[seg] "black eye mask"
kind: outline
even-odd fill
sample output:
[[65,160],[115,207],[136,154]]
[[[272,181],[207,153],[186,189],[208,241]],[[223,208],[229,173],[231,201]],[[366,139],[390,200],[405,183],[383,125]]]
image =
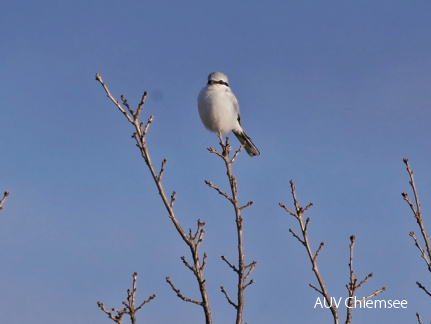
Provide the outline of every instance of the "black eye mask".
[[217,81],[213,80],[209,80],[207,84],[209,85],[218,84],[224,85],[228,87],[229,87],[229,84],[228,83],[221,80]]

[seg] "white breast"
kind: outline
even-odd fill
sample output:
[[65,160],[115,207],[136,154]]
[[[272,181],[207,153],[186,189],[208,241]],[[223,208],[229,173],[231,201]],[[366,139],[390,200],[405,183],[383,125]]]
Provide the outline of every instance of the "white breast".
[[241,128],[238,122],[239,108],[238,102],[235,96],[230,89],[223,85],[211,85],[203,88],[200,92],[198,98],[198,107],[201,120],[205,127],[213,132],[225,134],[235,129]]

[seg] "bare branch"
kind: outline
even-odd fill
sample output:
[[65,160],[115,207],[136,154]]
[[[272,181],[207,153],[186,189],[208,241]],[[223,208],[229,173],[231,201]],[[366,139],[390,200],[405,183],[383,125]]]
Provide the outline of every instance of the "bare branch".
[[169,204],[170,208],[173,208],[173,205],[176,199],[176,193],[174,190],[171,196],[170,202]]
[[[421,232],[423,240],[425,244],[426,251],[422,247],[420,243],[416,237],[414,232],[410,231],[409,235],[411,236],[414,241],[415,245],[420,252],[421,256],[427,265],[428,271],[431,272],[431,247],[430,240],[425,229],[425,225],[422,217],[421,206],[414,178],[414,174],[413,170],[411,170],[408,159],[403,159],[410,179],[409,183],[413,192],[415,204],[413,204],[409,197],[407,193],[402,193],[402,197],[407,203],[412,211]],[[418,287],[424,291],[427,295],[431,297],[431,293],[418,281],[416,283]],[[419,313],[416,313],[417,319],[419,324],[422,324],[421,318]]]
[[[308,217],[307,217],[304,227],[304,231],[307,231],[309,222],[310,222],[310,218]],[[305,213],[305,208],[304,211]],[[322,243],[324,243],[323,241]]]
[[353,304],[357,304],[363,301],[373,297],[386,290],[385,286],[382,288],[354,303],[352,301],[355,295],[356,290],[358,289],[374,275],[371,273],[364,278],[358,285],[357,282],[357,277],[353,269],[353,255],[355,240],[355,235],[351,235],[350,238],[349,250],[350,250],[349,264],[350,282],[346,286],[348,293],[348,297],[349,303],[347,309],[346,324],[351,324],[352,318]]
[[[204,181],[207,185],[214,189],[232,203],[234,209],[237,234],[238,260],[238,265],[234,266],[227,260],[225,256],[221,257],[234,272],[238,275],[237,294],[237,299],[236,304],[231,300],[223,287],[221,289],[229,303],[236,308],[236,324],[242,324],[243,311],[244,307],[244,294],[245,288],[252,284],[255,281],[251,280],[247,283],[246,282],[256,264],[255,262],[247,266],[245,262],[245,256],[243,242],[243,219],[241,213],[241,211],[251,205],[251,201],[244,206],[240,206],[238,196],[238,190],[237,181],[232,171],[232,166],[237,157],[244,147],[244,144],[234,153],[232,158],[229,157],[232,149],[229,143],[229,138],[228,136],[224,142],[222,136],[218,133],[219,144],[221,148],[221,153],[212,148],[207,149],[212,153],[215,154],[223,160],[226,168],[226,172],[230,186],[231,192],[230,196],[209,181]],[[249,269],[247,273],[245,271]]]
[[196,268],[195,267],[190,265],[186,260],[184,256],[182,256],[181,259],[186,267],[188,268],[194,273],[196,272]]
[[[157,173],[154,168],[146,142],[146,136],[154,119],[153,115],[150,116],[145,124],[139,121],[140,115],[143,110],[145,101],[149,92],[144,92],[136,110],[131,109],[125,97],[121,97],[123,104],[127,109],[127,112],[112,95],[110,91],[102,79],[101,74],[96,74],[96,79],[103,87],[107,95],[127,119],[134,127],[134,132],[132,136],[135,139],[137,148],[138,147],[155,183],[161,198],[172,222],[178,233],[189,248],[191,252],[193,260],[193,265],[189,264],[183,259],[184,264],[193,272],[198,283],[200,292],[202,298],[202,302],[182,299],[188,301],[193,302],[203,307],[205,316],[206,324],[212,324],[212,318],[208,295],[203,274],[203,267],[207,257],[204,253],[204,259],[201,265],[198,249],[205,232],[202,228],[203,224],[198,223],[198,229],[199,235],[198,240],[185,232],[179,222],[174,212],[173,207],[176,197],[175,190],[172,194],[169,201],[161,181],[166,165],[166,159],[163,160],[160,171]],[[168,281],[173,289],[176,291],[171,283]]]
[[160,171],[157,177],[157,181],[160,181],[161,182],[164,169],[167,162],[167,159],[164,159],[162,162]]
[[249,269],[248,270],[247,274],[245,274],[244,279],[246,281],[250,275],[254,270],[257,264],[256,260],[255,262],[254,260],[253,262],[246,266],[245,269]]
[[3,205],[6,200],[8,197],[10,193],[7,191],[5,191],[4,194],[3,198],[0,201],[0,210],[4,209],[3,208]]
[[121,95],[120,97],[122,101],[123,105],[124,106],[126,107],[131,115],[134,116],[134,112],[131,108],[130,110],[130,107],[127,101],[124,96],[125,95]]
[[133,123],[133,119],[124,109],[120,104],[113,96],[108,88],[102,79],[101,75],[97,73],[96,76],[96,80],[100,82],[100,83],[103,87],[108,97],[117,107],[123,114],[128,120],[129,122]]
[[169,277],[166,277],[166,280],[169,284],[173,290],[175,293],[176,291],[177,296],[184,301],[187,302],[193,303],[198,305],[202,306],[202,302],[197,301],[193,299],[186,297],[181,294],[180,290],[176,288],[172,282]]
[[431,297],[431,293],[419,282],[417,281],[416,283],[418,287],[424,291],[425,293]]
[[[148,133],[149,127],[153,121],[154,120],[154,116],[152,114],[147,121],[147,122],[144,129],[143,128],[142,135],[144,136]],[[139,126],[139,129],[142,130],[143,123],[142,125],[142,122]]]
[[297,215],[284,204],[280,202],[279,205],[281,207],[287,211],[290,215],[296,218],[298,217]]
[[127,302],[121,302],[125,307],[121,309],[112,308],[112,311],[107,310],[103,303],[99,301],[97,303],[99,308],[108,315],[108,317],[118,324],[122,324],[122,319],[124,315],[128,315],[130,317],[132,324],[136,324],[136,312],[138,311],[145,305],[155,298],[157,298],[155,294],[152,295],[146,300],[137,307],[135,307],[137,287],[137,280],[138,276],[136,272],[133,275],[133,280],[132,289],[127,289]]
[[412,230],[409,234],[413,239],[415,243],[415,245],[419,250],[421,254],[421,256],[424,260],[426,263],[428,267],[429,271],[431,271],[431,263],[429,258],[425,251],[421,246],[413,231]]
[[225,256],[221,256],[221,259],[226,262],[231,269],[235,272],[238,273],[238,269],[233,265],[229,262]]
[[297,198],[296,192],[296,188],[292,179],[290,182],[291,190],[291,194],[293,199],[293,203],[295,208],[295,212],[286,207],[282,202],[278,204],[284,209],[292,216],[297,219],[301,230],[301,237],[297,234],[291,229],[288,231],[305,247],[310,261],[312,265],[312,269],[319,284],[320,289],[313,285],[309,284],[310,287],[314,289],[322,295],[330,306],[330,310],[333,316],[334,324],[338,324],[338,311],[335,305],[331,302],[331,298],[329,293],[326,288],[322,277],[318,268],[317,261],[317,257],[321,250],[324,245],[324,242],[322,242],[314,255],[310,247],[308,235],[308,225],[310,221],[308,217],[304,224],[304,212],[308,210],[313,204],[309,203],[305,208],[301,207]]
[[146,300],[142,303],[140,303],[142,304],[135,309],[137,310],[141,309],[141,308],[155,298],[156,298],[156,295],[154,294],[151,296]]
[[410,179],[409,183],[412,189],[414,196],[415,201],[415,205],[411,202],[409,198],[407,193],[402,193],[403,198],[407,203],[410,207],[413,213],[417,223],[421,231],[422,236],[425,243],[426,252],[421,248],[419,243],[415,236],[414,237],[414,232],[410,232],[410,236],[415,240],[415,244],[420,251],[422,257],[425,261],[427,265],[429,271],[431,272],[431,247],[430,240],[426,232],[425,227],[422,216],[421,208],[414,178],[414,173],[411,169],[409,164],[408,159],[402,159],[406,166],[406,169],[409,174]]
[[305,246],[306,246],[305,240],[304,242],[291,228],[289,228],[289,232],[302,244]]
[[358,304],[365,300],[369,299],[385,291],[386,289],[386,287],[382,287],[382,288],[377,290],[373,293],[359,300],[357,300],[355,304]]
[[[246,281],[254,270],[257,264],[256,260],[249,264],[244,268],[247,269],[248,269],[248,271],[245,275],[244,278],[244,282]],[[248,283],[244,285],[244,289],[245,289],[250,285],[254,283],[254,281],[252,278]]]
[[316,252],[315,251],[314,259],[318,259],[317,258],[322,248],[325,244],[324,242],[321,242]]
[[251,279],[248,283],[243,286],[244,290],[250,285],[254,283],[254,279]]
[[205,269],[207,256],[206,252],[204,254],[202,263],[201,268],[203,271],[204,267]]
[[[145,101],[148,95],[148,93],[149,92],[145,91],[141,98],[141,100],[138,106],[137,110],[134,116],[137,119],[139,119],[140,113],[142,112]],[[148,122],[149,123],[151,123],[150,119]]]
[[207,148],[207,149],[210,153],[215,154],[220,157],[223,158],[222,154],[221,154],[216,150],[211,147]]
[[234,163],[236,159],[240,152],[244,149],[245,145],[245,144],[244,142],[234,154],[232,158],[229,163],[232,164]]
[[323,291],[322,291],[313,285],[314,284],[309,283],[309,286],[318,292],[323,296],[324,296],[324,295]]
[[360,288],[362,285],[363,284],[367,282],[368,280],[369,279],[373,277],[373,273],[371,273],[367,275],[357,286],[357,288]]
[[223,196],[232,203],[233,203],[232,199],[228,194],[224,192],[218,187],[211,182],[212,181],[205,180],[205,183],[210,187],[217,191],[219,194]]
[[419,313],[416,313],[417,319],[419,324],[422,324],[421,317]]
[[238,305],[233,302],[229,297],[228,294],[223,286],[219,287],[221,288],[221,291],[225,296],[229,304],[230,304],[236,309],[238,309]]
[[200,221],[202,220],[198,219],[197,223],[197,228],[195,233],[193,236],[190,228],[189,231],[189,238],[193,240],[197,246],[203,241],[203,236],[205,232],[204,228],[203,230],[203,225],[204,227],[206,223]]
[[112,309],[113,313],[115,310],[117,313],[117,315],[114,315],[112,312],[108,311],[102,302],[98,301],[97,303],[98,307],[102,309],[102,311],[106,313],[110,319],[119,324],[123,323],[122,322],[122,318],[124,315],[126,311],[126,309],[121,310],[117,310],[114,308]]
[[[312,265],[312,269],[319,284],[319,288],[311,283],[308,285],[324,297],[329,306],[334,320],[334,324],[338,324],[339,322],[337,307],[331,301],[331,297],[325,285],[317,265],[317,259],[325,243],[321,242],[314,255],[310,247],[308,235],[308,227],[310,222],[310,218],[307,218],[304,223],[304,214],[313,204],[309,203],[305,208],[301,207],[296,194],[296,188],[294,183],[291,179],[290,183],[293,202],[295,208],[295,212],[286,207],[283,203],[278,204],[298,221],[301,231],[300,235],[296,234],[290,227],[289,231],[306,249],[310,261]],[[353,248],[355,241],[355,237],[353,234],[350,238],[350,257],[349,261],[350,281],[346,286],[349,293],[349,297],[353,297],[356,290],[370,278],[373,276],[370,274],[357,285],[357,277],[353,270]],[[351,323],[352,318],[351,314],[352,310],[348,306],[346,324]],[[371,298],[385,290],[385,286],[381,289],[376,291],[372,294],[368,295],[365,299]]]
[[247,204],[241,207],[240,208],[241,211],[246,208],[252,205],[253,203],[253,201],[249,201]]
[[313,206],[313,203],[309,203],[303,210],[303,212],[307,211],[309,208]]

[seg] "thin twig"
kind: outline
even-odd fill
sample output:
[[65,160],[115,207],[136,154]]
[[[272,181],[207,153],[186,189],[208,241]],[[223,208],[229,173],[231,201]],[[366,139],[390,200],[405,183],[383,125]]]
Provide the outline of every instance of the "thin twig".
[[322,241],[319,246],[317,250],[314,255],[314,259],[318,259],[317,258],[319,254],[322,249],[322,247],[326,244]]
[[381,287],[383,288],[379,289],[365,297],[361,298],[363,299],[357,300],[355,304],[358,304],[379,294],[385,291],[386,289],[386,287]]
[[[122,318],[126,312],[126,309],[120,310],[118,310],[114,308],[112,308],[112,312],[108,311],[104,305],[104,304],[99,301],[100,302],[97,302],[98,307],[102,309],[101,310],[107,314],[110,319],[119,324],[123,323],[122,322]],[[114,315],[114,311],[118,312],[117,313],[117,315]]]
[[[247,280],[250,275],[254,270],[257,264],[256,260],[255,262],[254,260],[253,262],[245,267],[245,268],[249,270],[248,271],[246,275],[244,276],[244,280]],[[253,280],[249,281],[252,282],[253,282]]]
[[431,293],[419,282],[417,281],[416,283],[418,287],[424,291],[425,293],[431,297]]
[[416,313],[416,316],[419,324],[422,324],[421,317],[419,313]]
[[221,288],[221,292],[224,294],[226,299],[227,299],[228,303],[232,305],[235,309],[238,309],[238,305],[233,302],[230,298],[228,294],[223,286],[219,287]]
[[181,258],[181,259],[186,267],[190,269],[193,273],[194,272],[196,271],[195,267],[190,265],[187,261],[183,255]]
[[427,264],[429,269],[431,265],[430,262],[430,261],[425,251],[421,246],[413,231],[412,231],[408,234],[411,236],[415,243],[415,245],[419,250],[421,254],[421,256]]
[[254,283],[254,279],[252,279],[246,284],[244,284],[243,288],[244,286],[244,290],[249,286]]
[[4,209],[3,208],[3,205],[6,200],[10,194],[7,190],[6,192],[5,190],[3,198],[0,201],[0,210]]
[[224,192],[218,187],[211,182],[212,181],[205,180],[205,183],[210,187],[217,191],[219,194],[223,196],[232,203],[233,203],[232,199],[228,194]]
[[176,288],[172,282],[169,277],[166,277],[166,281],[176,293],[178,297],[184,301],[189,302],[202,306],[202,302],[200,302],[196,300],[186,297],[181,294],[180,290]]
[[249,201],[247,204],[241,207],[240,208],[241,211],[246,208],[252,205],[253,205],[253,201]]
[[291,228],[289,228],[289,232],[302,244],[305,246],[306,246],[306,242],[299,237]]
[[159,181],[162,181],[162,177],[164,170],[164,169],[166,165],[167,161],[165,158],[162,162],[160,171],[157,177],[158,182]]
[[238,269],[233,265],[229,262],[225,256],[221,256],[221,259],[226,262],[231,269],[235,272],[238,273]]
[[323,296],[325,296],[323,291],[314,286],[313,284],[309,283],[309,286],[318,292]]

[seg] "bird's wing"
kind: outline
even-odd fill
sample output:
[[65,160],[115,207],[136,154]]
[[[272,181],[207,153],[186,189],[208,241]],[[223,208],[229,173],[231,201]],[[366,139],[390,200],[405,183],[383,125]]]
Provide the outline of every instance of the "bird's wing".
[[228,90],[228,95],[233,105],[235,115],[236,113],[238,117],[237,118],[239,125],[240,123],[240,109],[238,101],[236,97],[233,92],[229,89]]

